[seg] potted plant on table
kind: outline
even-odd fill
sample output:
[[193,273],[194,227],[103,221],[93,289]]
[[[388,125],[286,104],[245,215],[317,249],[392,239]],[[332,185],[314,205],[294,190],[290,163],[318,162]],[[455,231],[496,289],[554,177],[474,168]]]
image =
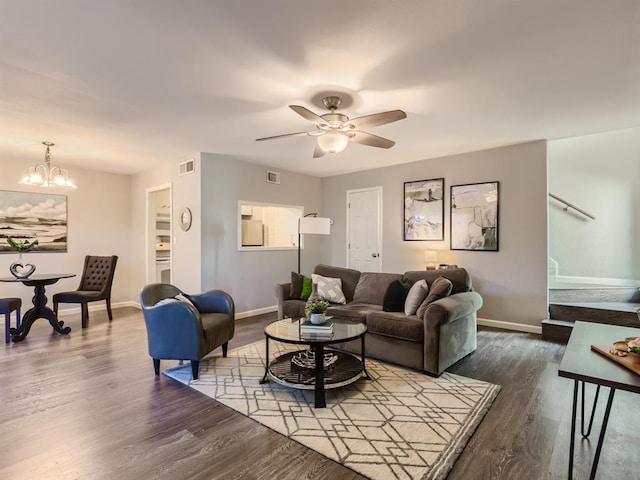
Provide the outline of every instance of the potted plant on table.
[[316,324],[321,324],[326,322],[325,314],[330,305],[328,301],[324,300],[316,300],[306,305],[305,312],[311,323]]
[[36,269],[35,265],[31,264],[22,264],[22,254],[34,248],[39,243],[37,239],[31,242],[27,239],[21,241],[17,241],[8,236],[7,241],[11,248],[19,253],[18,261],[11,264],[10,269],[11,274],[18,278],[28,278]]

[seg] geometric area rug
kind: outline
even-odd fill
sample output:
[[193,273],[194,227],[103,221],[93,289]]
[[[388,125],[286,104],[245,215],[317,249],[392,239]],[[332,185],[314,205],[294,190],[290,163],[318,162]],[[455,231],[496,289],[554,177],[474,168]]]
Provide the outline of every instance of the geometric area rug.
[[[166,370],[164,374],[202,393],[281,434],[373,480],[402,479],[419,479],[438,480],[446,477],[500,390],[499,386],[448,373],[436,378],[367,358],[366,365],[371,380],[361,379],[351,385],[326,391],[327,409],[314,409],[313,391],[288,388],[270,380],[262,386],[259,382],[264,374],[264,340],[230,351],[226,359],[219,353],[201,361],[200,379],[192,381],[190,363]],[[270,341],[270,358],[301,347]]]

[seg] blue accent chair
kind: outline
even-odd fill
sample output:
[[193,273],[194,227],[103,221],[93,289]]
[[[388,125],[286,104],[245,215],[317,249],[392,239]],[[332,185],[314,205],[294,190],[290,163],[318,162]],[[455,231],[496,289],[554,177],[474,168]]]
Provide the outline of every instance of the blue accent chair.
[[20,310],[22,303],[21,298],[2,298],[0,301],[0,314],[5,314],[5,343],[9,344],[10,340],[10,316],[11,312],[16,311],[16,329],[20,329]]
[[[160,359],[183,360],[190,360],[193,379],[199,379],[199,363],[201,359],[216,348],[222,346],[223,357],[227,356],[228,343],[234,334],[235,308],[233,300],[225,291],[213,290],[197,295],[187,295],[173,285],[164,283],[156,283],[145,286],[140,292],[140,301],[147,329],[149,355],[153,358],[155,374],[159,375]],[[190,302],[175,299],[179,295],[185,296]]]

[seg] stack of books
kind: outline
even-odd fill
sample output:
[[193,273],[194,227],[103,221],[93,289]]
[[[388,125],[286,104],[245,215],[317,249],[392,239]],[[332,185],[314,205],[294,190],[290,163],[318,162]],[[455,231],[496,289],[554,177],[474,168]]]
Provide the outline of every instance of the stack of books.
[[325,323],[321,324],[314,324],[307,320],[301,320],[300,328],[300,332],[301,336],[330,337],[333,335],[333,321],[329,319]]

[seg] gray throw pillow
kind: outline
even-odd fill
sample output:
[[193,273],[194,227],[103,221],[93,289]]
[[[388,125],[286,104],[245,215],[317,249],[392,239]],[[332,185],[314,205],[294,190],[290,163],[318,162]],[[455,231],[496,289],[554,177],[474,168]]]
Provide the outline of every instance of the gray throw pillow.
[[405,315],[412,315],[416,314],[417,309],[426,297],[428,293],[428,286],[425,280],[423,279],[413,284],[407,296],[405,303],[404,311]]
[[303,281],[304,275],[302,275],[292,271],[291,274],[290,299],[300,299],[303,288]]
[[423,317],[428,306],[435,301],[450,295],[453,288],[453,285],[451,281],[445,278],[440,276],[432,283],[429,289],[428,294],[417,310],[416,314],[419,318]]

